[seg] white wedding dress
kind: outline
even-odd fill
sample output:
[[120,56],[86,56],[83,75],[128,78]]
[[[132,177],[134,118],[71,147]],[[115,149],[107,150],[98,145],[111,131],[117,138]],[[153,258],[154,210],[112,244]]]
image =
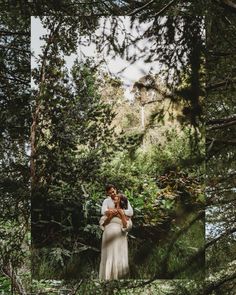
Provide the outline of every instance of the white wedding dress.
[[128,250],[127,231],[131,229],[132,225],[132,221],[130,220],[127,221],[127,228],[123,228],[123,225],[121,219],[117,217],[113,217],[110,222],[110,223],[103,227],[103,223],[106,217],[104,215],[100,221],[100,226],[103,230],[101,254],[101,259],[99,273],[99,280],[114,280],[119,279],[125,277],[129,273],[128,254]]

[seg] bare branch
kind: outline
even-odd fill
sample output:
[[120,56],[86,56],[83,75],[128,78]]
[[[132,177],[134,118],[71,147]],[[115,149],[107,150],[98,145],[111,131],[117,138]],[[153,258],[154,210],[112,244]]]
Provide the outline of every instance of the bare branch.
[[236,125],[236,120],[232,120],[234,121],[229,122],[231,121],[224,123],[223,123],[219,125],[208,127],[207,130],[212,130],[221,129],[231,126]]
[[222,0],[223,4],[232,9],[235,10],[236,13],[236,3],[232,2],[234,1],[228,0]]
[[233,116],[224,118],[219,118],[210,120],[206,122],[206,125],[219,124],[223,123],[223,124],[227,122],[230,122],[236,120],[236,115]]
[[131,16],[143,10],[148,6],[154,2],[154,0],[152,0],[148,2],[144,5],[143,6],[136,9],[127,15]]
[[223,144],[234,145],[232,146],[236,145],[236,140],[219,139],[207,138],[207,140],[212,141],[210,142],[214,141],[214,143],[218,143]]
[[75,284],[74,288],[72,289],[68,295],[76,295],[78,290],[79,290],[80,287],[83,282],[83,280],[80,280],[79,283]]
[[157,17],[159,16],[164,12],[175,2],[177,1],[175,0],[173,0],[171,1],[158,12],[153,16]]
[[231,79],[227,79],[223,81],[222,81],[212,84],[207,85],[206,89],[207,91],[217,89],[221,87],[226,87],[231,84],[234,84],[236,81],[236,77],[235,77]]

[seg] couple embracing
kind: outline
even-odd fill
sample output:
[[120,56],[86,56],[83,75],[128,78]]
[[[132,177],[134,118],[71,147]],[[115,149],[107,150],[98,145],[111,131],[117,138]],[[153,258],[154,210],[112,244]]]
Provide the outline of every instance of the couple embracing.
[[101,259],[99,273],[99,280],[116,280],[121,278],[125,278],[129,274],[128,253],[128,249],[127,232],[131,229],[132,225],[131,218],[133,214],[133,210],[127,198],[123,195],[118,193],[116,188],[113,184],[106,185],[106,192],[108,196],[103,202],[102,206],[101,211],[102,216],[100,220],[100,226],[103,231],[102,242],[101,255]]

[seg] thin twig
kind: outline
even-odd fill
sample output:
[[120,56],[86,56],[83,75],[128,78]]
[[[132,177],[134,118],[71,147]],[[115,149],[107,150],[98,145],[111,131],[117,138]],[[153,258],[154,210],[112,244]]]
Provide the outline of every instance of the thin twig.
[[80,287],[83,281],[82,278],[78,284],[76,284],[76,285],[70,292],[68,295],[76,295],[76,294]]
[[131,16],[141,11],[154,2],[154,0],[152,0],[150,1],[141,7],[140,7],[136,9],[130,13],[129,13],[126,15]]
[[154,15],[154,17],[158,17],[159,16],[164,12],[175,2],[177,1],[175,0],[173,0],[171,1],[158,12]]

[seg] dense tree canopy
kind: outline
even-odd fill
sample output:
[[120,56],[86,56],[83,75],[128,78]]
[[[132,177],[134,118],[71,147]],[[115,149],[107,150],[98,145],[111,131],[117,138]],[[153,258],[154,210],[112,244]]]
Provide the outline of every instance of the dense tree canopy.
[[[207,188],[207,197],[208,205],[206,210],[210,233],[207,237],[207,271],[210,275],[215,272],[217,273],[210,278],[210,285],[205,292],[210,295],[215,289],[216,294],[233,294],[233,285],[235,285],[235,270],[230,266],[234,264],[235,238],[235,143],[235,139],[233,135],[235,132],[235,105],[234,101],[235,93],[235,69],[234,46],[236,34],[235,29],[235,22],[236,20],[232,1],[222,1],[224,6],[214,6],[215,11],[209,15],[208,25],[208,59],[207,66],[208,72],[207,97],[206,104],[207,108],[206,115],[206,122],[207,134],[206,138],[207,146],[207,176],[206,180]],[[223,274],[222,269],[229,271]]]
[[[141,293],[143,289],[162,294],[165,289],[167,294],[232,294],[235,281],[235,180],[235,103],[235,2],[226,0],[198,1],[71,1],[63,1],[16,1],[15,5],[3,3],[2,9],[9,12],[1,15],[0,32],[0,71],[1,134],[0,143],[1,165],[1,207],[0,229],[1,233],[0,260],[1,272],[0,285],[9,291],[9,283],[5,277],[10,277],[12,285],[18,294],[26,294],[25,289],[29,290],[29,221],[30,193],[32,208],[33,262],[38,263],[42,257],[40,268],[33,267],[33,275],[50,274],[49,270],[66,269],[67,279],[87,260],[91,265],[97,261],[100,233],[97,227],[99,205],[103,195],[103,184],[109,179],[122,188],[136,209],[135,225],[129,241],[133,251],[131,255],[132,266],[133,276],[142,278],[149,265],[149,280],[113,283],[106,285],[98,284],[95,280],[70,282],[67,286],[70,291],[94,294],[94,290],[111,294],[116,290]],[[141,134],[116,136],[111,123],[115,115],[112,106],[103,100],[97,86],[98,65],[89,60],[82,64],[77,61],[70,74],[66,69],[65,56],[74,53],[83,36],[96,43],[98,50],[105,50],[107,54],[125,56],[131,63],[145,55],[146,63],[160,60],[165,70],[158,74],[165,76],[168,98],[175,104],[184,105],[182,114],[185,127],[193,126],[195,131],[182,137],[172,133],[166,135],[169,140],[166,149],[156,146],[147,154],[142,154],[139,149],[142,138]],[[36,85],[30,96],[29,14],[39,16],[48,33],[42,38],[45,42],[37,62],[38,66],[32,73]],[[121,44],[116,35],[122,28],[123,20],[120,15],[129,16],[132,24],[136,22],[149,24],[147,31],[135,38],[130,34],[126,34]],[[205,202],[202,190],[204,167],[198,165],[203,162],[204,151],[202,147],[204,119],[206,123],[206,242],[203,246],[203,207]],[[187,283],[173,281],[161,290],[157,283],[160,278],[202,278],[203,252],[206,251],[206,284],[198,280]],[[97,38],[94,34],[103,15],[111,30],[105,31]],[[137,45],[139,38],[147,37],[153,46],[145,51],[140,51]],[[80,272],[95,278],[96,274],[85,268]],[[37,290],[49,287],[38,282],[32,287]],[[136,55],[129,55],[131,46],[136,46]],[[163,263],[155,264],[155,254]],[[28,272],[28,277],[21,276],[25,268]],[[189,138],[195,138],[195,146]],[[158,113],[152,116],[158,120]],[[204,104],[203,97],[207,94]]]
[[[1,166],[0,172],[1,178],[1,202],[0,233],[1,237],[0,256],[0,263],[2,272],[8,276],[12,276],[13,281],[17,282],[18,289],[22,289],[20,281],[15,276],[15,267],[21,266],[24,261],[24,251],[22,251],[22,245],[24,245],[25,251],[28,251],[27,243],[29,243],[28,237],[30,228],[29,221],[30,209],[29,174],[29,133],[31,120],[30,111],[31,104],[30,93],[30,21],[14,13],[10,14],[1,14],[0,33],[1,37],[0,44],[0,100],[1,110],[0,123],[1,127],[0,132],[0,144]],[[16,28],[15,24],[15,20],[19,24]]]

